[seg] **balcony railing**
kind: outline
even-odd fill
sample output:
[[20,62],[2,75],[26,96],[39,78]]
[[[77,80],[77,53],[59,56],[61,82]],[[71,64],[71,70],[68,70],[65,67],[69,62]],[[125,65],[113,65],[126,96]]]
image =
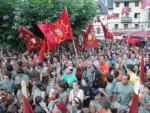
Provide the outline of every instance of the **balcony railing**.
[[146,28],[141,28],[143,27],[139,28],[133,28],[121,29],[112,29],[111,32],[116,33],[125,33],[136,32],[140,32],[144,30]]
[[127,17],[129,16],[125,17],[121,17],[121,22],[125,23],[129,23],[132,22],[132,17]]

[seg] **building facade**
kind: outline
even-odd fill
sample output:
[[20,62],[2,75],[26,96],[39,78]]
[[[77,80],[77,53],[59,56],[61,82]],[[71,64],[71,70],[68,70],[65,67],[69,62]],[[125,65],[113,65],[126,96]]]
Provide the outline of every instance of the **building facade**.
[[[106,1],[105,4],[107,3],[107,4],[105,8],[106,13],[101,13],[101,12],[98,14],[103,22],[108,28],[111,32],[115,33],[124,34],[136,31],[142,31],[148,29],[149,24],[149,14],[150,10],[148,9],[142,9],[141,6],[142,5],[141,0],[106,0],[108,1],[104,0]],[[95,28],[96,35],[98,38],[102,38],[103,36],[101,25],[100,25],[96,23],[94,24]],[[111,15],[112,13],[114,16],[114,17],[110,19],[105,18],[105,19],[103,18],[107,16],[107,15]],[[102,0],[98,0],[100,1],[98,2],[99,6]],[[100,7],[99,10],[101,10]],[[125,14],[122,13],[124,12]]]

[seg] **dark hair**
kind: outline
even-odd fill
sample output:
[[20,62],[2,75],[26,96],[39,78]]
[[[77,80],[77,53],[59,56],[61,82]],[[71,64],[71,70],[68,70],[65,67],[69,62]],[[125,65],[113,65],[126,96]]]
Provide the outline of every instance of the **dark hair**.
[[124,74],[124,76],[126,76],[129,81],[130,79],[130,75],[128,74]]
[[146,87],[150,90],[150,82],[147,82],[143,85]]
[[86,77],[83,77],[83,79],[87,84],[89,81],[90,80]]
[[114,77],[113,76],[112,74],[109,74],[107,77],[108,82],[112,82]]
[[36,105],[40,105],[38,104],[44,99],[40,96],[36,96],[38,97],[35,97],[35,101]]
[[110,108],[110,101],[108,99],[104,97],[102,103],[103,108],[108,109]]
[[20,59],[17,63],[21,68],[23,64],[23,63]]
[[77,83],[80,87],[80,82],[78,80],[73,83]]
[[44,85],[43,85],[41,81],[37,81],[36,84],[37,88],[38,88],[42,91],[46,91],[46,89]]
[[24,72],[22,68],[20,67],[18,67],[17,71],[16,69],[17,74],[23,74]]
[[7,70],[11,72],[12,70],[13,72],[13,66],[11,64],[7,64],[9,65],[6,65]]
[[114,76],[115,78],[119,76],[119,71],[117,70],[114,71]]
[[129,70],[134,72],[134,65],[130,64],[128,65],[127,66],[127,67]]
[[43,66],[43,62],[41,61],[39,61],[38,64],[38,66],[42,67]]
[[58,82],[58,85],[59,87],[64,89],[65,90],[69,87],[68,83],[65,81],[62,80]]
[[78,105],[79,103],[78,109],[81,110],[82,108],[82,102],[80,98],[76,97],[73,99]]

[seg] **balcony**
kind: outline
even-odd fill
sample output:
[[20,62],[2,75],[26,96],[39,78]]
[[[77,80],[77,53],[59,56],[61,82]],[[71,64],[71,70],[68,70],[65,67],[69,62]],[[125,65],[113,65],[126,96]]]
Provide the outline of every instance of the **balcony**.
[[114,2],[134,2],[139,1],[141,0],[114,0]]
[[132,17],[121,17],[121,22],[125,23],[129,23],[132,22]]
[[120,33],[124,34],[132,32],[142,32],[145,28],[142,27],[137,29],[136,28],[132,28],[122,29],[112,29],[112,31],[110,32],[116,33]]

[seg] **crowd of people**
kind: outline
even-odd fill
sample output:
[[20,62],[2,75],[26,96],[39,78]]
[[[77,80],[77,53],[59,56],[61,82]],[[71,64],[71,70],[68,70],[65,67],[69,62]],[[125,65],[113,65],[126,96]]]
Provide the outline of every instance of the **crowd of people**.
[[22,113],[24,109],[23,110],[23,106],[22,95],[23,95],[27,98],[34,112],[35,113],[128,113],[129,110],[132,103],[132,97],[134,93],[134,87],[140,80],[140,68],[141,56],[142,50],[144,51],[145,63],[145,83],[140,86],[141,88],[139,91],[139,113],[150,113],[150,58],[149,51],[145,48],[141,49],[136,46],[129,47],[127,44],[123,43],[118,40],[112,41],[105,41],[104,43],[100,43],[98,48],[94,49],[85,49],[76,56],[75,52],[70,49],[74,47],[70,44],[68,48],[61,47],[60,51],[56,49],[54,52],[46,52],[45,57],[42,61],[35,61],[37,54],[33,52],[24,52],[24,53],[13,51],[6,49],[0,49],[0,54],[0,113]]

